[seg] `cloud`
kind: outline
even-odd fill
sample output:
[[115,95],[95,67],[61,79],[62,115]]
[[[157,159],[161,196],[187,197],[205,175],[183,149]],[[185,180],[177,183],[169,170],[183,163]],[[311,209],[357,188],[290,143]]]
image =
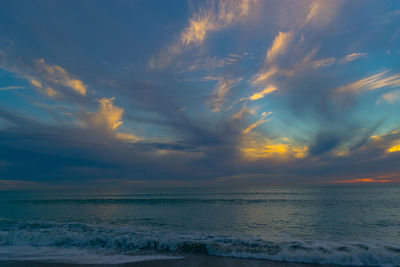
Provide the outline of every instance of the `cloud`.
[[277,161],[298,159],[302,159],[306,157],[308,149],[307,146],[296,145],[287,140],[285,142],[269,139],[260,140],[246,140],[240,148],[241,153],[243,158],[248,161],[264,160],[267,159]]
[[395,140],[397,141],[392,142],[391,146],[386,150],[388,154],[389,153],[400,152],[400,140]]
[[342,63],[345,63],[353,61],[361,58],[367,56],[367,53],[364,53],[358,52],[356,53],[352,53],[345,56],[346,57],[342,59]]
[[400,101],[400,91],[392,91],[394,92],[389,92],[384,94],[381,96],[381,100],[383,100],[389,103],[393,103],[399,101]]
[[318,60],[311,62],[313,67],[313,68],[317,68],[326,67],[331,65],[335,63],[336,59],[332,57],[330,58],[329,58]]
[[121,108],[114,105],[114,97],[111,98],[103,98],[98,100],[99,106],[98,110],[95,112],[86,112],[82,119],[84,124],[87,127],[96,131],[100,131],[106,135],[113,136],[119,139],[127,141],[134,142],[142,139],[130,133],[117,133],[116,131],[119,126],[123,124],[122,118],[124,110]]
[[257,0],[220,0],[217,5],[212,1],[209,7],[200,7],[198,13],[194,14],[192,18],[189,19],[189,25],[182,31],[180,41],[183,46],[187,46],[193,44],[198,44],[203,42],[209,32],[220,30],[225,28],[241,20],[245,17],[249,15],[250,8]]
[[245,104],[239,111],[235,113],[232,117],[233,120],[242,120],[245,116],[250,114],[254,115],[255,113],[256,112],[252,109],[247,108]]
[[311,25],[320,27],[324,26],[332,20],[336,14],[338,9],[342,4],[344,1],[341,0],[329,1],[313,0],[309,6],[308,4],[308,13],[301,26]]
[[273,86],[269,86],[267,87],[261,91],[256,93],[249,97],[250,100],[252,101],[257,100],[262,98],[266,95],[270,94],[276,90],[277,88]]
[[239,83],[242,79],[243,78],[239,78],[233,79],[234,78],[227,79],[223,77],[222,77],[218,79],[218,81],[217,86],[211,96],[210,102],[212,107],[213,112],[219,112],[224,103],[226,96],[229,91],[235,84]]
[[[190,17],[188,24],[181,32],[178,40],[169,45],[156,56],[151,57],[148,65],[150,70],[163,69],[171,64],[172,61],[178,56],[184,52],[195,46],[201,45],[210,33],[219,31],[227,28],[237,23],[242,21],[249,16],[252,7],[259,0],[221,0],[217,1],[209,1],[203,6],[199,6],[198,11]],[[197,64],[191,66],[196,66]]]
[[279,32],[278,34],[273,41],[272,46],[268,49],[266,57],[267,62],[271,62],[275,60],[278,56],[283,54],[286,52],[291,40],[293,36],[293,32]]
[[330,152],[341,144],[343,137],[339,134],[330,133],[324,132],[320,132],[316,137],[314,141],[310,146],[310,154],[316,156],[324,154]]
[[60,66],[56,65],[47,64],[44,59],[38,59],[34,61],[35,65],[35,70],[40,74],[42,81],[39,81],[39,77],[35,78],[31,77],[29,78],[31,83],[37,87],[41,88],[43,87],[42,83],[48,82],[68,88],[83,96],[86,95],[87,90],[87,86],[80,80],[75,78],[72,78],[68,72]]
[[336,90],[336,93],[350,93],[357,94],[366,91],[374,90],[385,87],[396,87],[400,86],[400,74],[388,76],[388,71],[385,71],[372,75],[352,83],[342,86]]
[[216,28],[215,21],[215,14],[210,10],[206,10],[201,7],[199,13],[189,20],[189,25],[181,34],[181,41],[182,45],[189,45],[192,43],[198,43],[203,41],[206,35],[210,30],[214,30]]
[[8,86],[6,87],[2,87],[1,86],[0,91],[7,91],[16,90],[25,89],[25,87],[23,86]]
[[347,184],[360,183],[395,183],[400,182],[400,173],[396,173],[394,174],[384,175],[371,177],[365,178],[360,178],[343,180],[333,181],[333,183],[343,183]]
[[304,22],[304,24],[306,24],[312,20],[312,19],[316,17],[319,11],[321,11],[321,3],[318,1],[313,1],[310,5],[308,14]]
[[260,83],[264,83],[265,82],[274,75],[278,72],[278,69],[275,65],[268,70],[264,72],[261,72],[255,75],[251,80],[251,85],[255,86],[256,85]]
[[260,125],[264,123],[269,121],[271,119],[267,119],[265,118],[272,114],[272,112],[267,112],[269,113],[264,112],[261,114],[261,118],[255,122],[251,124],[246,128],[243,131],[244,134],[247,134],[255,128]]

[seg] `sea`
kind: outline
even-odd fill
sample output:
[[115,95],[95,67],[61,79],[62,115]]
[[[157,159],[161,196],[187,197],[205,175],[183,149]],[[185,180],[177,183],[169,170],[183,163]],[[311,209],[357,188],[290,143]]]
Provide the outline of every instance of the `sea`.
[[372,266],[400,266],[400,186],[384,184],[358,185],[296,186],[265,186],[242,188],[203,187],[199,188],[179,188],[103,189],[11,191],[0,191],[0,261],[24,261],[29,260],[58,263],[91,264],[116,264],[147,260],[180,258],[190,254],[207,255],[292,262]]

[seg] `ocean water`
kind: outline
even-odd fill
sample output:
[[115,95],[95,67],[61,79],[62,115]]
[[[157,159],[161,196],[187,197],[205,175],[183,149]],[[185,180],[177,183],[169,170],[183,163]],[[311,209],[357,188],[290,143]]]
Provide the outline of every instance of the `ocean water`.
[[400,186],[393,185],[272,187],[224,189],[200,188],[195,189],[177,188],[124,190],[40,191],[0,191],[0,260],[34,260],[71,263],[122,263],[143,260],[180,257],[186,254],[202,254],[285,261],[350,265],[393,266],[400,265]]

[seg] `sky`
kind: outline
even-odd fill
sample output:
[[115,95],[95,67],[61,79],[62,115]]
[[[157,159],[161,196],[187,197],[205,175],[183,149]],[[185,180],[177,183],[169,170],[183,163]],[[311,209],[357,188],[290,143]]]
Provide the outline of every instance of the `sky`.
[[385,0],[261,0],[167,1],[155,0],[115,1],[37,0],[12,0],[0,2],[0,188],[38,187],[49,185],[105,185],[116,184],[125,186],[170,184],[177,185],[250,185],[400,182],[400,2]]

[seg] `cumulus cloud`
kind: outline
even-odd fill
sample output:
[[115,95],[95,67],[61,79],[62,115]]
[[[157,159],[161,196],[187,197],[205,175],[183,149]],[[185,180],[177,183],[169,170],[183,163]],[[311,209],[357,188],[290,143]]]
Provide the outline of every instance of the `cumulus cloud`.
[[117,133],[116,131],[119,126],[123,124],[122,118],[124,110],[121,108],[114,105],[115,98],[114,97],[110,98],[103,98],[98,100],[99,106],[98,110],[95,112],[87,112],[83,118],[83,124],[93,130],[102,132],[104,134],[112,136],[126,141],[130,141],[134,142],[140,140],[140,138],[132,134],[128,133]]

